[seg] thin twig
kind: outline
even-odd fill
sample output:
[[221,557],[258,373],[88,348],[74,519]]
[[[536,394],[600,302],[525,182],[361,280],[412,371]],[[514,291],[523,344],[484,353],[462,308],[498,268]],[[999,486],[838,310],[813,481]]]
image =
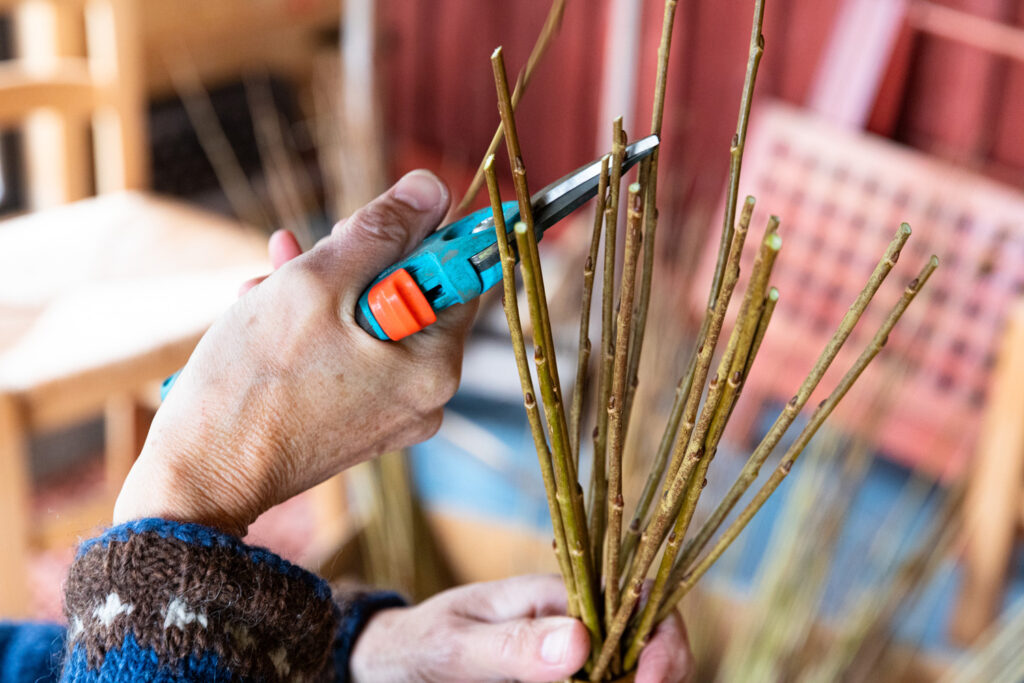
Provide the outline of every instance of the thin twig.
[[[722,290],[710,317],[711,322],[707,334],[702,340],[697,352],[697,358],[694,374],[694,387],[702,387],[707,377],[732,293],[739,275],[739,262],[742,256],[741,250],[748,231],[754,208],[754,197],[747,197],[738,224],[734,230],[733,243],[729,253]],[[677,436],[676,443],[667,473],[668,478],[674,477],[682,462],[682,457],[691,438],[694,423],[700,403],[701,391],[692,391],[686,400],[681,428]],[[724,286],[727,282],[731,285],[728,289]]]
[[622,492],[623,424],[623,410],[625,402],[628,355],[636,289],[636,272],[642,237],[642,201],[640,184],[634,183],[629,188],[627,224],[622,278],[621,282],[612,380],[611,395],[606,407],[608,412],[608,489],[607,498],[608,520],[606,538],[604,579],[605,583],[605,607],[606,623],[613,618],[619,602],[619,561],[622,520],[624,503]]
[[579,602],[581,617],[589,631],[592,644],[601,642],[601,627],[596,604],[596,585],[588,540],[587,523],[573,465],[568,426],[561,398],[553,341],[525,168],[521,153],[501,47],[492,54],[492,63],[500,112],[522,221],[515,225],[515,233],[532,323],[535,330],[535,362],[545,415],[548,424],[557,495]]
[[203,85],[194,62],[188,54],[182,54],[178,60],[172,61],[165,57],[165,62],[174,88],[197,135],[198,140],[208,159],[231,207],[240,219],[252,225],[267,229],[273,224],[247,178],[218,118],[209,94]]
[[899,319],[938,266],[938,259],[933,255],[916,278],[911,281],[896,304],[870,342],[830,395],[814,411],[809,421],[793,444],[787,450],[775,471],[739,516],[725,531],[707,556],[685,574],[680,584],[665,602],[660,614],[667,614],[722,554],[788,474],[794,463],[813,436],[885,344],[891,331]]
[[620,189],[626,137],[622,127],[622,118],[618,117],[613,123],[613,141],[607,202],[604,213],[605,232],[604,249],[604,267],[602,277],[602,320],[601,359],[598,386],[598,397],[597,425],[595,431],[593,461],[590,491],[590,520],[592,553],[597,567],[601,566],[606,516],[607,475],[606,470],[608,425],[608,415],[605,409],[610,398],[614,355],[614,288]]
[[745,367],[743,373],[743,377],[749,377],[752,366],[760,347],[777,304],[780,297],[779,290],[774,287],[770,287],[767,293],[753,341],[751,345],[751,350]]
[[494,155],[490,155],[483,166],[493,214],[498,247],[502,265],[503,295],[502,300],[511,338],[528,420],[539,462],[553,528],[555,551],[568,594],[569,614],[575,616],[579,614],[578,598],[561,516],[557,498],[557,491],[552,461],[537,403],[525,348],[525,344],[520,317],[515,279],[516,258],[509,245],[503,208],[494,168]]
[[748,54],[748,62],[742,92],[736,131],[730,146],[730,168],[728,188],[724,217],[722,239],[708,301],[709,309],[713,306],[717,297],[725,266],[726,251],[730,242],[738,199],[740,177],[754,89],[761,59],[764,52],[765,42],[762,30],[764,10],[764,0],[755,0],[753,23]]
[[[560,404],[555,393],[546,351],[542,341],[535,339],[535,364],[546,416],[551,434],[552,458],[556,484],[557,498],[566,536],[582,619],[589,631],[592,642],[600,642],[601,628],[597,607],[595,587],[588,550],[586,524],[574,502],[578,486],[572,475],[564,417],[559,415]],[[546,311],[539,294],[539,281],[542,277],[538,262],[531,253],[529,242],[532,232],[524,222],[517,222],[514,229],[522,266],[523,278],[534,328],[538,328]]]
[[[698,345],[690,359],[686,373],[678,384],[670,414],[651,468],[623,543],[623,561],[627,563],[631,561],[639,539],[642,526],[647,518],[656,494],[671,482],[680,464],[679,457],[683,452],[677,444],[682,442],[684,450],[693,427],[693,422],[700,396],[699,391],[694,399],[692,390],[694,386],[703,387],[714,346],[704,356],[703,371],[700,364],[702,352],[710,336],[712,321],[715,316],[716,307],[710,307],[706,309],[698,339]],[[754,197],[747,197],[741,217],[741,223],[748,225],[754,209]]]
[[[512,111],[516,109],[532,78],[537,67],[559,31],[564,13],[566,0],[553,0],[544,24],[524,67],[523,71],[519,74],[511,99]],[[501,141],[503,133],[503,125],[500,123],[494,134],[482,161],[468,189],[456,208],[455,213],[460,214],[465,212],[473,202],[483,182],[483,167],[487,157],[495,153]]]
[[[648,315],[655,257],[655,239],[658,220],[657,197],[657,187],[660,145],[654,151],[642,170],[641,181],[645,190],[643,211],[644,217],[644,253],[641,284],[629,354],[628,394],[625,409],[627,424],[637,386],[639,366]],[[661,39],[659,44],[651,129],[651,133],[661,137],[662,132],[669,61],[675,16],[678,0],[665,0]]]
[[591,353],[591,344],[589,336],[590,318],[595,267],[599,249],[602,224],[607,196],[608,174],[610,155],[602,157],[597,198],[589,252],[584,267],[583,289],[581,307],[577,368],[570,411],[570,434],[572,445],[574,463],[578,472],[581,436],[582,406],[589,376],[589,361]]

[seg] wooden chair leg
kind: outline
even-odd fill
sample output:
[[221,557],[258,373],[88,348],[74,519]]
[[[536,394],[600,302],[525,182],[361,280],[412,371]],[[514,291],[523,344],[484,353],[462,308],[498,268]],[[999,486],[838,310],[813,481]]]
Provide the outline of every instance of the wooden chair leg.
[[353,530],[348,509],[346,475],[341,473],[318,485],[309,491],[315,518],[316,535],[309,547],[307,556],[303,560],[304,566],[319,569],[327,559],[333,556],[351,537]]
[[1020,387],[1024,377],[1024,305],[1020,305],[1011,316],[992,382],[978,450],[976,454],[964,510],[967,545],[964,560],[964,579],[955,613],[952,636],[961,643],[972,642],[998,614],[1019,521],[1021,487],[1024,480],[1024,407],[1020,399]]
[[[33,112],[25,121],[25,153],[29,207],[39,209],[81,199],[90,195],[90,156],[87,120],[55,111]],[[76,3],[30,0],[18,4],[15,20],[20,58],[33,67],[49,68],[59,57],[75,57],[82,54],[84,46],[80,9]]]
[[28,450],[24,419],[17,401],[10,395],[0,394],[0,538],[3,544],[3,550],[0,554],[0,618],[22,618],[28,616],[30,606],[28,584],[28,547],[29,531],[30,479],[28,469]]
[[140,452],[151,422],[153,414],[151,410],[141,404],[130,394],[124,394],[108,399],[105,410],[105,479],[108,492],[115,498],[135,460]]

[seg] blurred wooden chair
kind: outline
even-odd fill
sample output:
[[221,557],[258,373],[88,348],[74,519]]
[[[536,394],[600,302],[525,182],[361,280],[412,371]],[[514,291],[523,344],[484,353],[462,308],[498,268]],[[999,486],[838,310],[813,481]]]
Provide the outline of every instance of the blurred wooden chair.
[[[25,575],[30,547],[70,546],[80,534],[109,518],[112,502],[149,426],[140,408],[160,380],[184,364],[205,328],[235,300],[240,282],[269,270],[263,236],[235,222],[178,203],[135,192],[109,194],[0,222],[0,395],[0,533],[5,549],[0,555],[0,616],[24,616],[31,605]],[[98,498],[61,511],[33,511],[30,493],[30,436],[106,415],[105,489]]]
[[23,127],[29,209],[39,209],[105,192],[146,187],[148,168],[145,122],[145,107],[134,0],[5,0],[1,4],[12,10],[16,29],[17,59],[0,63],[0,125],[19,124]]
[[[1024,292],[1024,194],[878,137],[842,128],[787,106],[768,103],[755,110],[747,145],[741,193],[754,195],[758,201],[745,256],[750,261],[769,213],[780,215],[783,245],[773,277],[782,297],[738,409],[736,425],[751,425],[763,400],[789,400],[902,220],[910,223],[914,231],[898,265],[851,336],[811,403],[824,398],[866,343],[919,264],[931,253],[939,255],[941,267],[892,335],[879,361],[867,370],[849,400],[833,417],[844,429],[863,432],[866,404],[886,393],[887,408],[869,436],[883,455],[908,467],[942,479],[972,476],[971,533],[962,617],[978,628],[994,616],[1008,564],[1009,506],[1020,516],[1020,462],[1001,445],[1020,431],[1024,412],[1024,377],[1007,350],[997,366],[1000,342],[1015,302]],[[710,282],[717,240],[712,240],[694,281]],[[707,292],[696,292],[693,307],[701,310]],[[1001,502],[986,510],[987,499]]]
[[[23,128],[29,215],[0,223],[0,466],[0,530],[6,549],[0,556],[0,616],[24,616],[31,606],[26,573],[29,546],[68,545],[84,530],[109,517],[110,504],[138,450],[149,423],[139,400],[148,385],[183,364],[201,333],[233,299],[239,282],[267,268],[263,238],[231,221],[146,195],[123,192],[146,187],[148,167],[144,99],[134,0],[4,0],[0,5],[12,13],[18,50],[16,59],[0,63],[0,124]],[[106,415],[105,491],[101,499],[55,515],[31,512],[29,450],[31,435]],[[95,193],[104,197],[75,202]]]

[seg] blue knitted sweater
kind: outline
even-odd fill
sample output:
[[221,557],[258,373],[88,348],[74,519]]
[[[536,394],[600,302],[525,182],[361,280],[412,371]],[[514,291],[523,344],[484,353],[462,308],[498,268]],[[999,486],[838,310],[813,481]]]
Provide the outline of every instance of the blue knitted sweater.
[[375,611],[405,603],[394,593],[357,591],[332,593],[325,581],[264,549],[246,545],[237,538],[200,525],[146,519],[117,526],[82,544],[70,571],[65,593],[66,626],[36,623],[0,623],[0,683],[52,681],[348,681],[348,658],[359,632]]

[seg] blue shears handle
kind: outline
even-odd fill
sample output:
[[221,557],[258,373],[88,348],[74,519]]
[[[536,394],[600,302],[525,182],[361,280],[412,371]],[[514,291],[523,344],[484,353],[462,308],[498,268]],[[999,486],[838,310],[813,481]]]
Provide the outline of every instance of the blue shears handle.
[[[484,208],[443,227],[428,237],[411,253],[382,272],[359,297],[355,318],[364,330],[381,340],[397,340],[416,332],[434,321],[437,313],[453,305],[469,302],[501,281],[501,262],[496,257],[496,239],[492,210]],[[518,203],[511,201],[502,204],[506,227],[510,230],[519,218]],[[544,231],[538,231],[539,240]]]

